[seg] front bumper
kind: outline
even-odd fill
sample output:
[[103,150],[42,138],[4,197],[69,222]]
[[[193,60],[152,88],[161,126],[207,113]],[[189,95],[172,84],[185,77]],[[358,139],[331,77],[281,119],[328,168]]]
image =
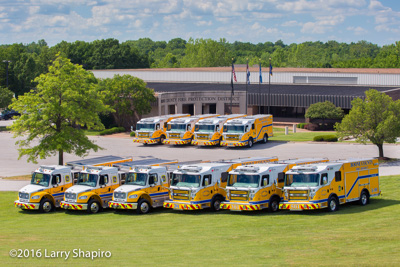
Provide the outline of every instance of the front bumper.
[[244,146],[248,145],[248,141],[222,141],[221,144],[221,146],[234,147],[244,147]]
[[176,210],[198,210],[203,208],[202,205],[203,204],[194,204],[178,202],[170,201],[164,201],[163,206],[165,208],[170,208]]
[[68,210],[86,210],[88,205],[89,204],[73,203],[62,201],[61,204],[61,208]]
[[190,143],[192,141],[189,139],[184,140],[180,139],[167,139],[163,141],[163,144],[180,145],[185,145]]
[[234,211],[255,211],[263,209],[268,207],[267,204],[255,204],[245,203],[227,202],[223,202],[220,204],[220,208]]
[[138,203],[123,203],[111,201],[109,201],[108,204],[109,208],[118,209],[137,209],[137,207]]
[[40,206],[40,203],[36,203],[22,202],[18,200],[17,199],[14,203],[14,206],[22,209],[31,210],[38,210]]
[[216,141],[208,141],[194,140],[193,142],[192,140],[192,145],[205,146],[214,146],[218,145],[218,140]]
[[160,138],[151,139],[147,138],[137,138],[133,139],[133,142],[136,143],[153,144],[155,144],[159,142]]
[[279,205],[279,209],[290,210],[296,211],[309,210],[313,210],[322,208],[321,204],[319,203],[306,203],[296,202],[290,203],[292,202],[288,202],[280,204]]

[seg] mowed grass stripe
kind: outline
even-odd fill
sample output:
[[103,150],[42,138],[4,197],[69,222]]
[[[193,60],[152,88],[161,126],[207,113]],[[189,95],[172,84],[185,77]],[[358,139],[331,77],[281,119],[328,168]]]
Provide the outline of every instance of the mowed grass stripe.
[[[49,266],[65,263],[77,265],[102,266],[113,264],[137,266],[161,265],[177,266],[234,265],[304,265],[308,266],[345,265],[375,265],[396,266],[400,260],[400,204],[400,176],[381,177],[381,188],[383,196],[371,199],[370,204],[364,207],[357,204],[341,205],[339,212],[329,213],[325,210],[298,212],[283,211],[273,214],[263,211],[258,212],[236,213],[225,211],[214,213],[207,210],[182,212],[156,208],[150,215],[137,215],[133,212],[129,212],[108,210],[99,214],[89,215],[84,212],[70,212],[66,213],[62,210],[49,214],[41,214],[36,212],[22,211],[13,207],[13,202],[16,198],[16,192],[0,192],[0,259],[3,264]],[[112,257],[92,260],[83,258],[57,259],[34,258],[18,259],[9,257],[9,250],[18,249],[39,249],[71,251],[75,249],[112,251]]]

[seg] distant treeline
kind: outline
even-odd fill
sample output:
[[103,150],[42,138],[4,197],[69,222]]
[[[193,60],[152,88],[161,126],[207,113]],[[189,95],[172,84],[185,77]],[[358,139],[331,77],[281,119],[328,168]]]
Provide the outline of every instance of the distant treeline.
[[246,42],[238,42],[230,43],[223,39],[218,40],[206,39],[191,39],[187,41],[180,38],[176,38],[169,41],[154,41],[148,38],[126,41],[121,43],[115,39],[98,40],[91,42],[78,41],[71,43],[64,41],[50,48],[44,40],[27,44],[0,45],[0,86],[6,87],[6,64],[3,60],[9,60],[9,89],[19,95],[35,87],[33,79],[42,73],[46,72],[50,63],[55,57],[57,53],[69,58],[73,63],[82,65],[86,69],[166,68],[231,66],[233,57],[235,64],[244,64],[248,61],[250,66],[261,63],[265,67],[269,66],[269,57],[274,67],[336,68],[400,68],[400,42],[381,47],[366,41],[360,41],[356,43],[339,43],[335,41],[321,42],[308,42],[286,45],[282,41],[253,44]]

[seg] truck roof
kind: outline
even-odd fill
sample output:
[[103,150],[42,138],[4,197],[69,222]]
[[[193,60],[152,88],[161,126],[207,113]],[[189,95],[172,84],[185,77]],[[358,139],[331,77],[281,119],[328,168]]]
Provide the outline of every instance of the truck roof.
[[102,156],[88,159],[84,159],[73,161],[67,162],[66,165],[69,166],[75,166],[92,165],[92,166],[100,164],[109,163],[113,163],[113,162],[132,159],[133,158],[127,157],[129,158],[125,158],[118,156],[109,155],[107,156]]
[[230,119],[233,119],[245,116],[245,114],[232,114],[228,115],[222,115],[212,118],[208,118],[200,120],[195,124],[200,124],[204,125],[211,124],[215,125],[226,121]]
[[40,172],[46,172],[50,173],[54,171],[66,171],[70,172],[71,171],[71,167],[67,166],[59,165],[41,165],[40,167],[35,170],[35,171]]
[[150,117],[141,119],[138,123],[155,123],[160,121],[167,120],[171,118],[177,118],[182,117],[189,116],[189,114],[172,114],[170,115],[166,115]]
[[279,163],[290,164],[300,164],[310,162],[316,162],[318,161],[322,163],[322,161],[328,162],[328,159],[326,158],[303,158],[299,159],[292,159],[279,161]]
[[159,165],[169,163],[175,163],[178,161],[174,160],[168,160],[156,158],[147,158],[149,159],[136,160],[129,162],[124,162],[115,164],[112,166],[119,167],[131,167],[141,165],[141,166],[146,165]]
[[202,172],[206,171],[212,168],[225,167],[229,168],[231,165],[232,164],[222,163],[209,162],[205,163],[200,163],[192,165],[183,165],[177,168],[178,171],[199,173]]
[[254,122],[256,119],[265,118],[272,116],[271,114],[258,114],[260,115],[256,115],[248,116],[244,117],[230,120],[225,123],[227,125],[232,125],[243,124],[243,125],[248,123],[250,122]]
[[282,171],[286,168],[287,164],[275,163],[259,163],[261,164],[243,165],[239,166],[230,172],[237,172],[256,173],[261,173],[269,171],[272,168],[277,168],[281,169],[278,171]]
[[274,156],[275,157],[250,157],[234,159],[227,160],[215,161],[218,163],[227,163],[231,164],[238,163],[252,162],[255,161],[265,161],[274,160],[274,159],[278,160],[278,158]]
[[174,124],[172,123],[180,124],[191,123],[189,122],[195,121],[212,117],[215,117],[219,115],[217,114],[200,114],[202,115],[198,115],[187,117],[177,118],[170,121],[169,124]]

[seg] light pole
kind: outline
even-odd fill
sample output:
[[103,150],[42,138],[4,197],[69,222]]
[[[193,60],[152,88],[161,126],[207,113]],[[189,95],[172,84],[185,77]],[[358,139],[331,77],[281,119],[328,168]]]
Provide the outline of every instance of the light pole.
[[8,90],[9,85],[8,78],[9,74],[8,73],[8,69],[9,63],[12,61],[8,60],[3,60],[4,63],[6,63],[6,85]]
[[270,114],[270,103],[271,105],[270,97],[271,93],[270,95],[271,80],[272,68],[271,62],[271,58],[269,58],[269,69],[270,67],[269,74],[269,79],[268,94],[268,114]]

